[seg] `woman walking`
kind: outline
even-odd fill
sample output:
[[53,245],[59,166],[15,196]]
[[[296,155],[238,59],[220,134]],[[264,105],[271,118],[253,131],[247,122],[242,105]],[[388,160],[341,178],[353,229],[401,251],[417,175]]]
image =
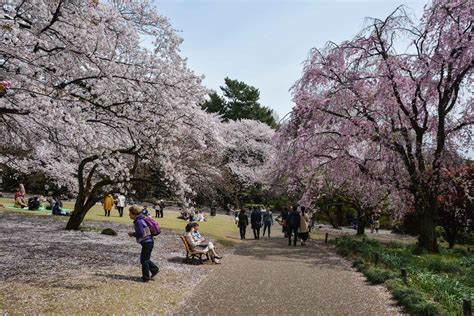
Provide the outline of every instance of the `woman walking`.
[[104,216],[109,216],[110,218],[110,213],[113,207],[114,203],[114,201],[112,193],[108,193],[104,198],[103,204],[104,212]]
[[265,236],[265,233],[268,228],[268,236],[270,239],[270,233],[271,227],[273,224],[273,214],[271,210],[272,209],[267,209],[263,214],[263,221],[264,225],[263,232],[263,236]]
[[307,238],[308,240],[309,234],[309,229],[308,225],[309,221],[309,217],[308,214],[307,214],[304,206],[301,206],[300,226],[299,227],[299,236],[301,240],[301,244],[302,246],[305,245]]
[[128,233],[130,237],[135,237],[137,242],[141,244],[142,247],[140,257],[140,261],[142,268],[142,282],[148,282],[152,278],[159,272],[159,268],[150,260],[152,251],[154,246],[154,241],[149,228],[144,219],[144,215],[138,206],[134,205],[129,208],[129,216],[134,222],[134,232],[130,232]]

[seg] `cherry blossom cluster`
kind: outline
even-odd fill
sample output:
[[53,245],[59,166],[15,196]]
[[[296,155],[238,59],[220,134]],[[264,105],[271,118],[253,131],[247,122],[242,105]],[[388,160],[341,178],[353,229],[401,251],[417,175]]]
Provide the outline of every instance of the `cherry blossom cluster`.
[[300,191],[301,204],[309,204],[327,181],[334,187],[342,187],[351,195],[368,205],[381,201],[389,201],[398,214],[414,209],[427,218],[433,218],[436,211],[436,196],[442,182],[440,171],[449,161],[450,153],[461,153],[473,148],[474,103],[472,94],[474,57],[472,1],[434,0],[431,6],[426,7],[423,17],[417,23],[411,20],[403,7],[399,7],[385,19],[375,19],[353,39],[337,44],[329,42],[323,50],[313,49],[304,67],[303,75],[293,88],[295,106],[290,119],[275,137],[276,150],[274,176],[286,181],[289,191]]
[[[164,180],[181,198],[192,196],[194,191],[218,176],[224,154],[238,146],[229,136],[230,130],[236,137],[243,133],[253,136],[247,129],[255,127],[250,123],[229,123],[232,127],[200,109],[207,91],[202,84],[202,78],[187,67],[186,62],[180,55],[179,46],[182,41],[165,17],[158,14],[155,7],[148,1],[37,1],[12,1],[1,8],[0,32],[3,42],[0,52],[2,86],[9,88],[0,105],[0,136],[1,148],[0,163],[8,164],[24,172],[42,170],[54,181],[77,193],[79,206],[86,208],[105,191],[124,189],[135,181],[140,181],[137,171],[147,169],[160,170]],[[231,159],[236,173],[247,171]],[[257,179],[247,177],[250,182]]]

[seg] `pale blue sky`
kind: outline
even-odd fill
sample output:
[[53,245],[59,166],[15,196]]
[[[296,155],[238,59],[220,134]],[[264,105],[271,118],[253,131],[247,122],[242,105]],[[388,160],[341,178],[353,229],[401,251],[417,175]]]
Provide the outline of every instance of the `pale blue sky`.
[[216,90],[220,93],[219,86],[223,85],[225,76],[243,81],[260,89],[261,95],[261,103],[275,110],[281,119],[292,107],[291,95],[288,90],[301,75],[302,65],[312,47],[322,48],[327,41],[339,42],[354,37],[364,25],[366,17],[386,17],[399,5],[403,4],[411,8],[411,12],[418,17],[422,14],[423,7],[429,0],[373,0],[369,1],[347,0],[252,0],[155,0],[159,13],[168,17],[173,26],[184,40],[181,47],[183,56],[188,58],[188,66],[197,73],[206,76],[204,83],[208,88]]

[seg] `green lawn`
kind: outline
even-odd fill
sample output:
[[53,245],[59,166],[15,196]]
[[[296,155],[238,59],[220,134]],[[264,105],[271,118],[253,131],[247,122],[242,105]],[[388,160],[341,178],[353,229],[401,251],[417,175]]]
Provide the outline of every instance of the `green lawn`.
[[[211,236],[220,242],[221,244],[230,246],[239,241],[238,234],[238,229],[235,224],[233,216],[220,215],[213,217],[208,216],[207,222],[199,222],[200,230],[203,235]],[[132,225],[132,221],[128,216],[128,209],[124,209],[124,217],[119,217],[117,211],[113,210],[110,217],[105,217],[101,205],[95,205],[86,216],[82,226],[89,227],[94,225],[90,222],[97,221],[110,221]],[[157,220],[162,228],[184,233],[184,229],[187,223],[186,221],[177,218],[179,213],[172,207],[167,207],[164,212],[164,218],[158,218]],[[0,211],[9,211],[18,212],[24,214],[32,214],[42,216],[49,216],[50,212],[40,211],[34,211],[15,209],[0,207]],[[6,198],[0,198],[0,204],[7,205],[12,205],[14,200]],[[73,202],[64,202],[64,208],[73,209]],[[67,220],[67,217],[56,216],[57,220]]]

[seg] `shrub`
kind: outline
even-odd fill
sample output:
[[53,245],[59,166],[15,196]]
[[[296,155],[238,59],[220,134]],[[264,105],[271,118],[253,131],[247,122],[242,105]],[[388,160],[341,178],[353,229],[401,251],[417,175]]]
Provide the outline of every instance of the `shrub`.
[[403,245],[397,242],[393,241],[389,241],[386,245],[386,248],[389,249],[399,249],[404,247]]
[[336,238],[335,240],[336,246],[344,248],[352,248],[352,247],[356,241],[355,241],[351,238],[347,236],[343,236],[339,238]]
[[439,273],[442,272],[456,272],[460,271],[460,267],[456,261],[449,261],[445,259],[437,257],[438,256],[433,256],[426,259],[426,266],[428,270]]
[[458,244],[470,244],[470,245],[474,244],[474,232],[472,231],[467,231],[469,232],[464,232],[459,234],[456,241],[457,241]]
[[422,308],[423,305],[427,302],[425,297],[421,291],[405,286],[403,282],[398,279],[387,281],[387,285],[391,292],[394,298],[398,301],[400,305],[404,306],[407,311],[412,314],[418,314]]
[[401,254],[394,253],[390,253],[386,252],[388,253],[382,253],[380,256],[380,260],[388,267],[394,269],[399,269],[404,266],[407,262],[408,261],[406,257]]
[[345,257],[349,256],[351,252],[350,251],[350,250],[343,248],[340,249],[339,250],[338,248],[337,253],[340,255],[344,257]]
[[447,275],[439,275],[428,272],[416,271],[418,272],[412,274],[410,278],[414,286],[429,294],[438,302],[444,305],[448,311],[454,314],[461,312],[461,305],[462,299],[468,296],[474,297],[474,293],[471,288],[464,285],[454,278]]
[[369,267],[363,271],[365,276],[366,276],[367,280],[373,284],[379,284],[383,283],[388,280],[396,278],[396,277],[395,273],[391,272],[391,271],[375,267]]
[[468,257],[470,256],[464,256],[460,258],[459,262],[460,266],[467,267],[474,267],[474,256]]
[[112,236],[117,236],[117,232],[114,230],[110,228],[105,228],[105,229],[101,231],[101,234]]
[[[412,255],[418,247],[414,244],[408,245],[392,242],[385,245],[371,239],[355,240],[347,236],[338,238],[335,242],[338,252],[353,258],[352,266],[365,275],[368,281],[374,284],[385,283],[398,303],[404,307],[408,313],[415,315],[453,315],[462,314],[462,299],[466,297],[474,298],[474,254],[464,249],[441,249],[441,254],[432,254]],[[401,267],[408,270],[408,282],[406,285],[399,277]],[[378,264],[374,264],[374,256],[378,254]]]
[[456,248],[454,249],[450,249],[450,253],[454,254],[453,255],[465,257],[469,257],[470,255],[469,251],[463,248]]
[[441,226],[436,226],[435,231],[437,238],[443,237],[444,239],[445,233],[446,233],[444,228]]
[[357,269],[357,271],[361,272],[365,269],[365,265],[363,260],[359,259],[357,259],[352,262],[352,266]]
[[428,253],[426,250],[419,247],[417,246],[419,245],[415,245],[415,246],[410,247],[413,254],[416,255],[424,255]]
[[447,314],[445,310],[438,304],[431,302],[427,301],[429,302],[424,302],[417,305],[415,307],[413,314],[426,315],[432,316],[441,315],[445,315]]

